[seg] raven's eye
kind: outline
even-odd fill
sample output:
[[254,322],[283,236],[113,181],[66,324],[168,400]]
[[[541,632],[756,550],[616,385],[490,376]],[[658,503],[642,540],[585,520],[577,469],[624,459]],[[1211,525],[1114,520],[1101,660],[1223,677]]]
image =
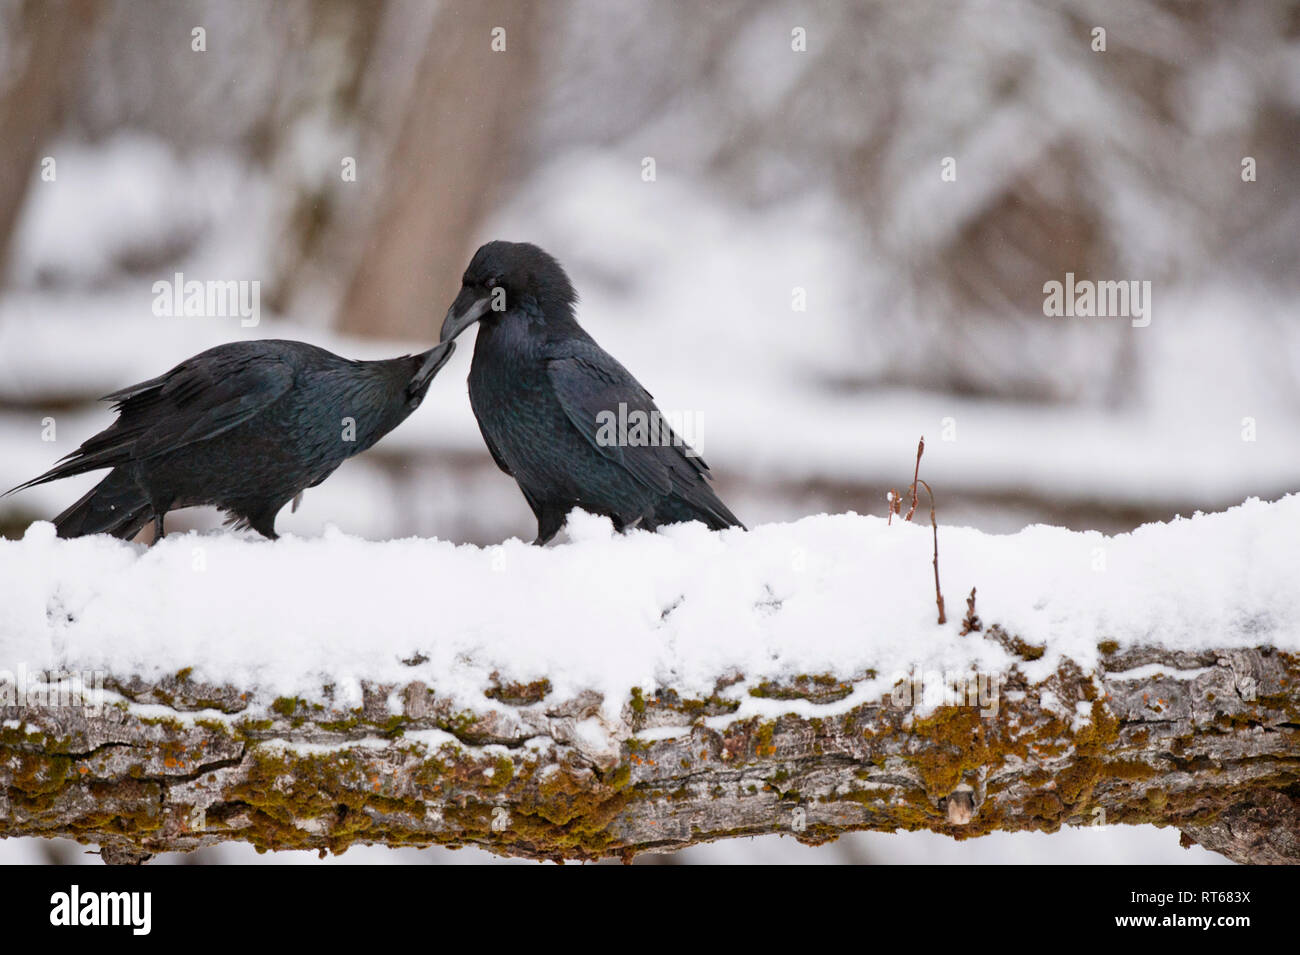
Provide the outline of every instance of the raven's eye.
[[486,287],[490,289],[495,288],[499,284],[500,280],[498,276],[492,276],[487,279],[485,283]]

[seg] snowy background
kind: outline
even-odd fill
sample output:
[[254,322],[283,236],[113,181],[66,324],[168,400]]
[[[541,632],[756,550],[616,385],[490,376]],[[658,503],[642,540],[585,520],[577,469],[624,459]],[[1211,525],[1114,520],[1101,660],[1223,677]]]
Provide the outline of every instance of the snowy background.
[[[112,418],[97,396],[158,373],[207,346],[240,338],[297,337],[355,357],[384,357],[429,346],[474,247],[491,237],[537,242],[561,259],[581,293],[580,321],[671,410],[692,414],[722,497],[750,526],[845,510],[883,515],[885,490],[908,484],[917,436],[928,437],[922,473],[937,490],[942,523],[1008,533],[1038,522],[1109,533],[1296,490],[1300,480],[1300,332],[1295,303],[1300,277],[1300,4],[1270,0],[1250,5],[1128,2],[854,3],[717,2],[341,3],[292,0],[263,8],[205,2],[0,3],[0,464],[4,489],[41,472]],[[446,366],[417,415],[279,517],[280,532],[319,538],[329,526],[372,541],[414,535],[477,545],[533,535],[533,520],[514,483],[491,464],[467,404],[468,347]],[[1177,848],[1177,833],[1125,830],[952,842],[941,837],[866,835],[811,851],[784,840],[739,841],[682,853],[673,861],[1197,861],[1214,857]],[[1078,278],[1152,282],[1152,323],[1043,316],[1043,283]],[[188,279],[261,282],[261,324],[244,329],[237,318],[155,317],[152,284],[180,272]],[[20,538],[33,520],[50,518],[98,479],[93,475],[0,498],[0,534]],[[475,853],[352,851],[343,861],[466,861]],[[0,841],[0,862],[68,857],[57,844]],[[216,512],[177,512],[168,529],[217,527]],[[506,51],[490,49],[493,27],[506,27]],[[956,159],[956,181],[940,178],[943,158]],[[356,182],[339,175],[345,156],[356,160]],[[1093,51],[1093,28],[1106,29],[1106,52]],[[807,51],[790,49],[794,29],[805,30]],[[1256,182],[1242,181],[1243,158],[1254,159]],[[246,859],[236,847],[207,858]]]

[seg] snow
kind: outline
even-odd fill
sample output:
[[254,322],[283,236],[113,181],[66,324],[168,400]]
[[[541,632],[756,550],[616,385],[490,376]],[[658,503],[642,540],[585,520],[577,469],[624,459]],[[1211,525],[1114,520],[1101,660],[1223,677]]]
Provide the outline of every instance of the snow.
[[1184,680],[1192,680],[1209,672],[1212,668],[1207,667],[1186,669],[1181,669],[1169,667],[1156,663],[1152,663],[1124,671],[1108,671],[1109,680],[1130,681],[1146,680],[1158,677],[1165,677]]
[[357,740],[351,740],[344,743],[332,744],[285,740],[277,738],[268,740],[259,744],[259,748],[272,753],[291,753],[302,756],[326,756],[338,753],[344,753],[357,748],[379,750],[383,750],[391,746],[391,741],[376,737],[367,737]]
[[[28,202],[14,238],[14,260],[9,264],[11,281],[20,286],[71,280],[102,282],[114,276],[124,260],[137,256],[157,256],[157,249],[193,247],[247,188],[239,163],[230,154],[210,153],[183,159],[163,140],[137,132],[121,132],[93,146],[73,139],[48,144],[47,155],[56,158],[56,182],[42,181],[39,168],[33,169]],[[261,253],[260,243],[250,243],[245,235],[242,246],[248,268]]]
[[[1159,644],[1188,650],[1268,645],[1300,650],[1300,561],[1293,541],[1300,522],[1300,495],[1270,503],[1251,500],[1226,512],[1144,526],[1114,537],[1036,525],[1007,536],[942,525],[939,532],[940,566],[950,622],[935,623],[930,527],[849,513],[716,533],[694,524],[617,536],[607,519],[574,512],[565,543],[542,549],[515,539],[488,548],[417,538],[374,543],[331,530],[319,538],[286,537],[274,542],[223,532],[173,534],[152,549],[103,537],[59,541],[48,523],[33,524],[22,541],[0,541],[0,667],[158,677],[192,667],[195,679],[258,691],[262,706],[279,695],[318,699],[327,683],[344,706],[361,704],[361,682],[398,683],[420,680],[461,706],[485,709],[491,673],[503,681],[551,679],[554,701],[593,689],[604,696],[604,721],[614,720],[635,686],[707,697],[720,677],[739,672],[745,679],[723,693],[741,703],[731,720],[793,712],[824,716],[888,694],[895,683],[914,674],[1002,673],[1015,663],[1033,680],[1048,676],[1065,656],[1093,668],[1102,639],[1124,646]],[[828,705],[752,697],[746,691],[761,682],[808,674],[864,675],[848,698]],[[1037,661],[1014,660],[994,641],[959,634],[964,596],[978,586],[978,614],[1048,651]],[[595,747],[609,733],[606,723],[593,719],[578,730]]]

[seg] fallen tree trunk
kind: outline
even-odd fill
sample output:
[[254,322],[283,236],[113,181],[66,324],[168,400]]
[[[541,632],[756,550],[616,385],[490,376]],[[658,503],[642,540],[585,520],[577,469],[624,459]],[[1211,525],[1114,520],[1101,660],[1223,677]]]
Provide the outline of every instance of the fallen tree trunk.
[[[747,689],[748,695],[788,702],[789,715],[737,720],[739,675],[722,678],[708,699],[683,699],[669,688],[633,692],[613,721],[595,694],[555,700],[548,682],[491,686],[482,712],[458,709],[420,683],[365,686],[363,706],[351,708],[295,699],[259,700],[251,688],[200,686],[183,672],[154,684],[110,674],[101,706],[59,698],[47,687],[0,708],[0,836],[62,836],[102,846],[105,861],[143,861],[152,854],[241,840],[261,848],[342,852],[352,844],[479,846],[504,855],[546,859],[587,859],[668,850],[734,836],[786,833],[814,845],[856,830],[928,829],[963,839],[991,832],[1140,823],[1179,827],[1185,839],[1244,863],[1300,863],[1300,657],[1266,647],[1189,652],[1102,644],[1100,666],[1088,673],[1066,659],[1048,679],[1031,683],[1017,666],[995,675],[961,674],[937,706],[917,706],[934,686],[925,675],[895,684],[892,695],[845,709],[840,705],[869,674],[812,677]],[[998,641],[1026,662],[1042,651],[993,627],[963,639]]]

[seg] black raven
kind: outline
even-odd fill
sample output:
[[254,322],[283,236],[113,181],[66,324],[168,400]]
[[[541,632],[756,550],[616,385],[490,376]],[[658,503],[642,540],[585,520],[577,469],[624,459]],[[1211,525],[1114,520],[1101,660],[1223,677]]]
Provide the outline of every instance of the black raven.
[[[742,525],[710,488],[707,464],[668,427],[646,389],[578,325],[573,314],[577,296],[563,268],[553,257],[533,244],[493,241],[479,248],[464,274],[460,292],[447,313],[440,338],[448,343],[475,321],[480,324],[468,379],[470,402],[488,448],[498,466],[517,481],[538,522],[537,545],[555,536],[573,507],[610,517],[618,530],[697,520],[715,530]],[[613,423],[651,422],[639,435]]]
[[275,539],[274,520],[280,509],[304,490],[323,482],[345,459],[369,448],[419,407],[435,374],[450,356],[454,346],[444,342],[421,354],[380,361],[352,361],[310,344],[282,339],[227,343],[199,353],[161,376],[104,396],[119,414],[111,426],[88,440],[44,474],[8,492],[111,466],[112,470],[95,488],[53,520],[60,538],[102,533],[129,540],[152,519],[157,540],[163,536],[163,519],[168,510],[212,504],[226,512],[237,527],[246,526]]

